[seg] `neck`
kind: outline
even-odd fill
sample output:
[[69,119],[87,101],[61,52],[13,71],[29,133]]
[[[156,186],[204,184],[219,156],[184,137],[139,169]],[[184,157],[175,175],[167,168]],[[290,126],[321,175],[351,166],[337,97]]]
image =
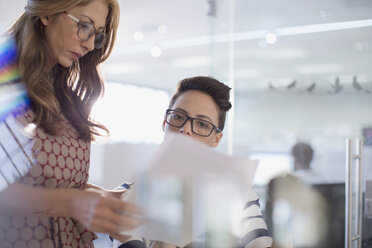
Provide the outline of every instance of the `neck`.
[[295,170],[309,170],[310,169],[309,165],[303,165],[298,163],[294,165]]

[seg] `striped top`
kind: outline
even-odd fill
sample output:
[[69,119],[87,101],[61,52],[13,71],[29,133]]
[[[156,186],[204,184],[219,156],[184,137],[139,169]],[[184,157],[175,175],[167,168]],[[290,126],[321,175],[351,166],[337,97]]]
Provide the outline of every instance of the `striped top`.
[[243,235],[241,239],[241,247],[247,248],[260,247],[258,248],[265,247],[271,247],[272,243],[272,239],[270,235],[262,214],[259,202],[259,198],[254,190],[250,190],[248,200],[243,209],[243,218],[241,224],[241,228]]

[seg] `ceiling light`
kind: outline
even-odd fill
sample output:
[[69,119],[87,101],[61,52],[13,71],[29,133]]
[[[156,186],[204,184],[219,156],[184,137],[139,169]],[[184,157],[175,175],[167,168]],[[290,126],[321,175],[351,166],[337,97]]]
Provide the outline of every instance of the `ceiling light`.
[[276,29],[276,34],[279,36],[287,36],[303,34],[315,33],[333,31],[343,30],[350,29],[367,27],[371,27],[372,25],[372,19],[366,19],[368,20],[346,21],[345,22],[327,23],[310,25],[296,26]]
[[[268,30],[252,30],[254,31],[249,31],[233,33],[226,33],[214,35],[212,40],[211,35],[192,37],[183,39],[169,40],[162,41],[160,44],[163,49],[180,48],[196,46],[210,45],[212,43],[224,43],[233,41],[234,42],[250,40],[256,40],[265,39],[268,34]],[[372,27],[372,19],[365,19],[367,20],[348,21],[344,22],[328,23],[309,25],[287,27],[275,29],[275,33],[276,37],[315,33],[359,28]],[[136,53],[147,52],[148,48],[152,44],[144,44],[146,45],[124,46],[117,49],[119,54],[132,54]]]
[[154,57],[159,57],[162,53],[162,52],[161,48],[157,46],[153,46],[150,51],[150,54]]
[[140,31],[138,31],[134,33],[133,37],[135,41],[142,41],[144,38],[144,33]]
[[167,26],[163,25],[159,25],[157,29],[159,34],[166,34],[167,32]]
[[269,44],[273,44],[277,41],[277,37],[276,35],[272,33],[268,33],[265,38],[266,42]]

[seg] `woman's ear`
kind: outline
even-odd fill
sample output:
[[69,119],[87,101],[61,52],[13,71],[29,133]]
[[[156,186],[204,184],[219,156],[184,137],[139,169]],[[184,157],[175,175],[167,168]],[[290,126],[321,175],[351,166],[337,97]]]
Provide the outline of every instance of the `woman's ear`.
[[47,26],[49,23],[49,16],[42,16],[41,18],[40,16],[41,23],[45,26]]
[[163,120],[162,129],[164,133],[165,130],[165,126],[166,122],[167,121]]

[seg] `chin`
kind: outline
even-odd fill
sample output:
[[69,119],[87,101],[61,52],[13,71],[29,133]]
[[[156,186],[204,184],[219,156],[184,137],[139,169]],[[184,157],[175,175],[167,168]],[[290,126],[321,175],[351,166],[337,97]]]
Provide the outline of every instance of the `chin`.
[[72,65],[72,63],[66,64],[68,63],[57,63],[63,67],[68,68]]
[[62,66],[63,67],[67,68],[71,66],[72,65],[74,61],[73,61],[69,59],[62,59],[58,61],[58,64]]

